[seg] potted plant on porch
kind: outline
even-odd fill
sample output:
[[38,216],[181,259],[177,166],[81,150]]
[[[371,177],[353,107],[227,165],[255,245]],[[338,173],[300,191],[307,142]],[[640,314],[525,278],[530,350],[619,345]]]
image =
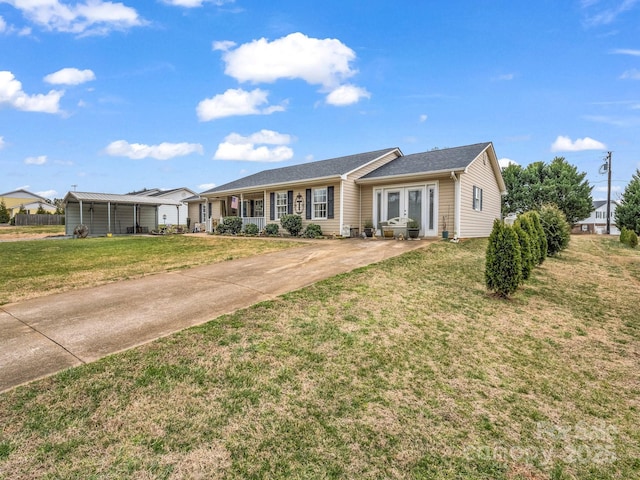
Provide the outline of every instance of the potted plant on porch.
[[409,220],[407,223],[407,232],[408,238],[415,239],[419,237],[420,227],[419,223],[415,220]]
[[364,231],[365,235],[369,238],[373,236],[374,225],[371,219],[369,219],[364,222]]
[[442,238],[444,239],[448,239],[448,235],[449,233],[447,229],[446,216],[443,215],[443,223]]

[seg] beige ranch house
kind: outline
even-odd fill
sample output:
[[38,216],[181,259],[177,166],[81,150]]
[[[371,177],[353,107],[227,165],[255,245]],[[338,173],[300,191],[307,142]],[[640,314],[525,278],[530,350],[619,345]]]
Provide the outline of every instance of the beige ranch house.
[[302,216],[303,226],[312,223],[320,225],[324,234],[359,235],[368,219],[376,226],[392,218],[410,218],[419,221],[421,237],[440,237],[444,230],[461,238],[488,237],[494,220],[501,217],[501,196],[506,189],[493,145],[489,142],[408,155],[404,155],[397,147],[263,171],[205,191],[189,203],[189,216],[206,224],[208,232],[225,216],[241,216],[244,224],[255,223],[261,231],[269,223],[278,223],[282,215],[294,213]]

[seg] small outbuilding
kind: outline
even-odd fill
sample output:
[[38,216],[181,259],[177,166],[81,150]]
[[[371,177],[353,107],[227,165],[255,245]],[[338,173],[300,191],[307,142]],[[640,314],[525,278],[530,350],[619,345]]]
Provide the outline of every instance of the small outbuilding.
[[149,233],[158,229],[159,221],[159,207],[164,206],[171,206],[179,210],[182,203],[176,200],[151,196],[137,195],[130,195],[78,192],[68,192],[64,199],[65,207],[65,215],[66,235],[71,236],[78,225],[82,224],[88,227],[90,235],[123,234]]

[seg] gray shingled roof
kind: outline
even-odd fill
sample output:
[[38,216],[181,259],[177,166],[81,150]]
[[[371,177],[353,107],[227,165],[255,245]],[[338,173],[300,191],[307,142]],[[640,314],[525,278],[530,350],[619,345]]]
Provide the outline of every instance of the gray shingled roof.
[[331,159],[318,161],[262,171],[257,173],[202,192],[202,195],[227,191],[258,187],[316,179],[342,175],[352,171],[386,154],[396,150],[396,148],[389,148],[380,150]]
[[427,152],[412,154],[400,157],[395,160],[384,165],[362,177],[362,179],[366,179],[444,171],[450,170],[455,171],[463,170],[488,147],[492,144],[489,142],[485,142],[471,145],[437,150]]

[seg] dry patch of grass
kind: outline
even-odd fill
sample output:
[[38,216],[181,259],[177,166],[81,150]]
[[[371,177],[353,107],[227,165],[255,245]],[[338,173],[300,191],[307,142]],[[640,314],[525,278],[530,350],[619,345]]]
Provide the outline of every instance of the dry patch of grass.
[[2,261],[0,265],[0,304],[19,301],[39,296],[152,274],[245,257],[298,246],[295,242],[271,239],[222,237],[207,235],[189,236],[175,235],[171,236],[158,236],[41,240],[2,243]]
[[563,256],[549,259],[510,301],[498,300],[485,292],[483,277],[485,240],[471,241],[457,245],[440,243],[328,280],[144,346],[9,392],[0,397],[0,478],[328,478],[633,479],[640,470],[639,396],[637,290],[631,275],[640,255],[601,237],[575,237]]

